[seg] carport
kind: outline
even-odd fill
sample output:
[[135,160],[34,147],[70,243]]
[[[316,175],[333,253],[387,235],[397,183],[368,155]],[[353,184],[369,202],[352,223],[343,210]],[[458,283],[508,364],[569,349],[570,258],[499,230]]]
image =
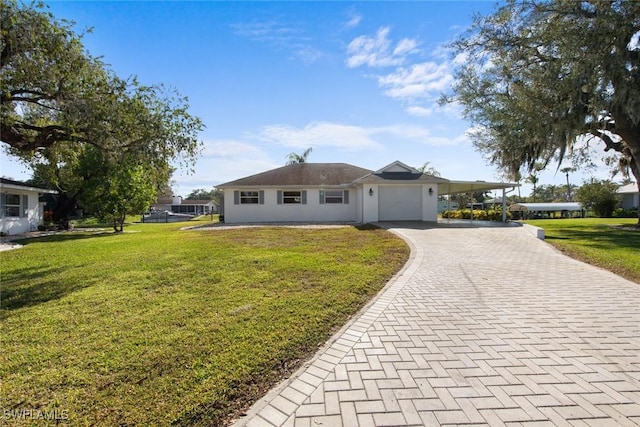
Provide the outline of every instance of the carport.
[[[502,221],[507,222],[507,214],[506,199],[507,189],[514,189],[520,185],[516,183],[493,182],[483,181],[449,181],[438,184],[438,195],[471,194],[480,191],[485,191],[502,190]],[[471,220],[473,220],[473,208],[471,211]]]

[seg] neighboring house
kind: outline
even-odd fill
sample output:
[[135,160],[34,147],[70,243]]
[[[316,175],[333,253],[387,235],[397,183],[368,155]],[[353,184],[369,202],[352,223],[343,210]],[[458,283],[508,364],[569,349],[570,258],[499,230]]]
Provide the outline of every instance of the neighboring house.
[[42,194],[56,194],[56,191],[34,187],[24,183],[3,178],[0,178],[0,232],[4,235],[13,235],[37,230],[38,226],[42,224],[44,218],[43,205],[39,200]]
[[226,223],[305,222],[338,222],[367,223],[381,221],[437,221],[438,205],[438,195],[513,187],[518,185],[511,183],[499,183],[452,181],[421,172],[400,162],[396,161],[375,172],[345,163],[297,163],[236,180],[216,186],[224,190],[223,216]]
[[636,209],[640,206],[639,197],[639,192],[638,187],[636,183],[631,183],[620,187],[617,192],[622,195],[622,200],[621,207],[624,209]]
[[151,205],[151,211],[161,211],[159,212],[168,211],[174,213],[188,214],[196,216],[214,213],[218,212],[218,207],[215,201],[209,200],[204,200],[184,199],[180,196],[175,196],[172,198],[160,199],[155,203]]

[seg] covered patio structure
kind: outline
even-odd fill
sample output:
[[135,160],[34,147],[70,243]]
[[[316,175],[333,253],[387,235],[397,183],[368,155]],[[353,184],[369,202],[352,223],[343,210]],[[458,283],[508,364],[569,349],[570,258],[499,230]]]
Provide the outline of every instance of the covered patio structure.
[[577,202],[562,202],[560,203],[517,203],[510,206],[508,211],[518,214],[518,219],[548,218],[555,217],[556,212],[560,212],[561,218],[572,217],[574,212],[580,212],[580,216],[584,218],[584,210],[581,204]]

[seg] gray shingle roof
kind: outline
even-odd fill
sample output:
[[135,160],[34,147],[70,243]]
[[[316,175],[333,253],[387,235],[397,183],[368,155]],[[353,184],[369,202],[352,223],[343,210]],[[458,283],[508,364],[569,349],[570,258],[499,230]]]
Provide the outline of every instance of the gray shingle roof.
[[417,174],[409,172],[383,172],[379,174],[372,173],[362,177],[356,181],[365,183],[379,183],[393,181],[414,181],[422,183],[424,182],[435,183],[439,183],[450,182],[447,179],[428,174]]
[[336,186],[349,184],[358,179],[372,173],[372,171],[352,165],[344,163],[298,163],[278,168],[254,175],[225,183],[218,186],[219,187],[276,186]]

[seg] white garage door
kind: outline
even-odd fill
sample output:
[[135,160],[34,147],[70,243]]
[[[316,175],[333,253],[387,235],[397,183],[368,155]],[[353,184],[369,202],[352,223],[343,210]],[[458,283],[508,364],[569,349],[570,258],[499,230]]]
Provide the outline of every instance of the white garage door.
[[422,220],[422,190],[420,186],[381,186],[379,189],[379,220],[383,221],[400,220]]

